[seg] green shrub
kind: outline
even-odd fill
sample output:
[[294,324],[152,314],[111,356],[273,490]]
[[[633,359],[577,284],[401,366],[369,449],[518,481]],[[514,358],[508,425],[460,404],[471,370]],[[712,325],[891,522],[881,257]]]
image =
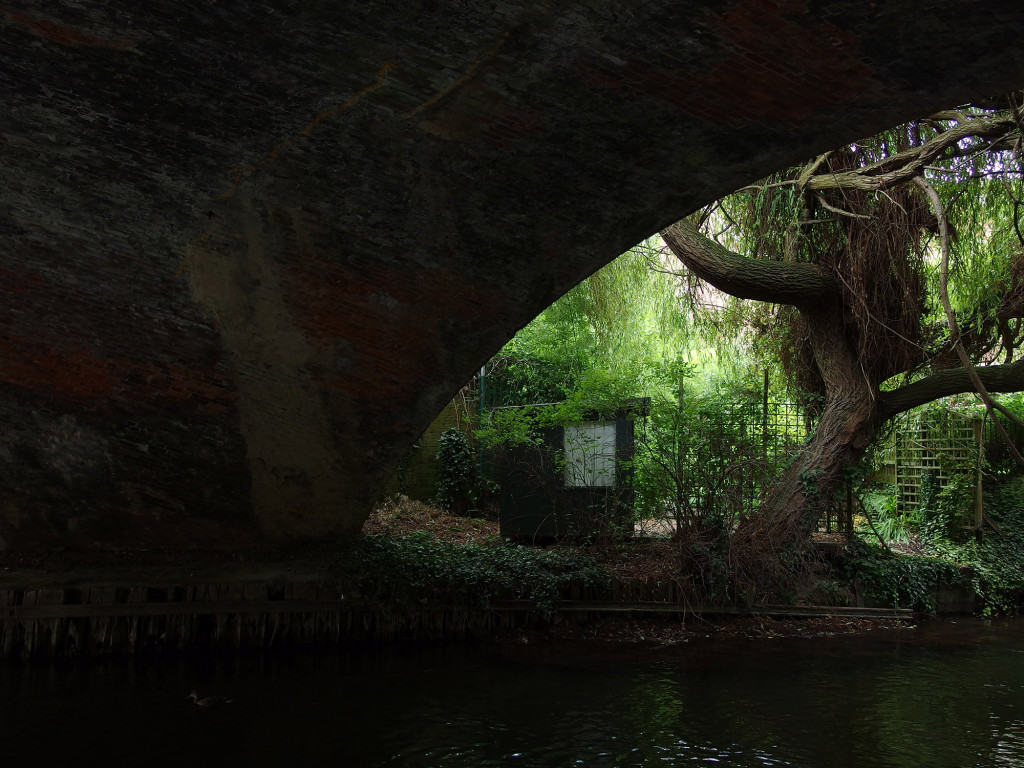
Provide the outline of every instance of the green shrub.
[[339,576],[345,589],[358,591],[361,596],[394,607],[413,607],[429,602],[483,609],[494,599],[532,600],[541,613],[549,614],[555,609],[563,593],[573,588],[605,588],[609,580],[590,556],[577,551],[558,549],[540,549],[507,543],[498,546],[449,544],[438,540],[428,533],[420,532],[406,537],[390,539],[362,537],[344,552],[339,562]]
[[897,499],[891,491],[891,486],[868,489],[860,494],[860,500],[870,522],[859,527],[857,532],[863,537],[870,540],[876,536],[889,543],[908,543],[912,538],[917,528],[916,517],[904,513],[898,509]]
[[842,577],[861,588],[864,594],[892,605],[933,612],[935,607],[931,592],[940,585],[968,586],[975,592],[983,615],[1015,614],[1024,606],[1024,477],[1011,478],[989,486],[984,498],[985,513],[998,529],[986,523],[980,536],[976,537],[961,529],[965,511],[973,502],[975,487],[972,477],[954,475],[946,487],[926,493],[926,503],[918,515],[918,527],[928,557],[895,555],[868,541],[855,541],[842,566]]
[[860,589],[865,596],[883,602],[892,607],[905,607],[934,614],[936,607],[932,592],[941,585],[963,585],[969,582],[957,564],[941,559],[917,556],[895,554],[874,543],[855,540],[851,543],[847,556],[840,562],[839,573],[845,582]]
[[442,432],[439,437],[436,457],[438,464],[435,503],[448,512],[455,515],[464,516],[474,509],[480,500],[481,483],[475,454],[465,434],[458,429],[450,428]]
[[986,494],[984,508],[989,519],[998,526],[998,531],[986,526],[984,535],[980,539],[952,549],[954,554],[967,561],[976,574],[975,588],[983,604],[984,615],[1017,613],[1024,604],[1024,477],[1018,476],[992,486]]

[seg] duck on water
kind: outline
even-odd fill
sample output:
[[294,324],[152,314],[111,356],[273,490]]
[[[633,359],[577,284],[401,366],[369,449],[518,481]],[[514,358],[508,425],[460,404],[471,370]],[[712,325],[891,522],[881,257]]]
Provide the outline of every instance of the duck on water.
[[196,690],[193,690],[186,698],[197,706],[208,708],[217,707],[231,703],[235,700],[224,696],[214,695],[200,697]]

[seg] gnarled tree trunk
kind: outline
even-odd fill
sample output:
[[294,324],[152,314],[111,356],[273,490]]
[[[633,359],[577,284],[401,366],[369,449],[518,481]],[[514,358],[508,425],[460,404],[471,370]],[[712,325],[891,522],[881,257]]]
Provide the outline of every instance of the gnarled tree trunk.
[[731,550],[735,576],[739,586],[746,588],[784,580],[780,567],[808,541],[811,533],[844,482],[846,469],[859,461],[872,440],[879,424],[877,383],[866,379],[861,370],[855,352],[846,334],[842,307],[836,299],[803,309],[815,362],[824,382],[827,394],[821,416],[812,438],[774,486],[761,508],[741,521],[733,537]]

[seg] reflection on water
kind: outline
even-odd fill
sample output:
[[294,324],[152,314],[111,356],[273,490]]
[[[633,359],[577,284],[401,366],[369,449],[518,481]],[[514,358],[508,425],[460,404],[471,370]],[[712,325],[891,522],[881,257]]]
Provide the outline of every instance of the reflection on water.
[[[0,765],[54,765],[96,758],[111,766],[213,763],[250,766],[323,765],[348,766],[814,766],[901,767],[1024,766],[1024,624],[963,622],[855,638],[735,641],[600,653],[575,647],[394,648],[302,656],[108,663],[0,668]],[[198,708],[185,699],[191,689],[234,696],[236,702],[217,709]]]

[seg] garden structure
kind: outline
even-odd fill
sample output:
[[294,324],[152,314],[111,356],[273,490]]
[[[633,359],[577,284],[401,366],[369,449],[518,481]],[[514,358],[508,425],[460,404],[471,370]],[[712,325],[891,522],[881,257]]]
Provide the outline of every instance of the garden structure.
[[[549,541],[568,537],[579,539],[632,533],[634,516],[633,466],[636,422],[646,415],[650,401],[640,400],[613,412],[585,414],[584,420],[541,427],[533,440],[515,445],[497,446],[488,462],[494,469],[499,487],[501,532],[504,537],[527,541]],[[521,410],[534,412],[546,406],[524,406]]]

